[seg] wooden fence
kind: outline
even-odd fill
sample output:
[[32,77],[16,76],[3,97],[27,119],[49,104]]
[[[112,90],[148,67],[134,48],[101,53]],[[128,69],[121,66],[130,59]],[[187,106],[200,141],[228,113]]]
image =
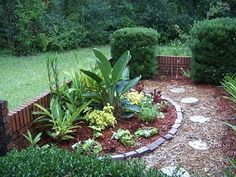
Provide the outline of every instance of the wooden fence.
[[[38,109],[35,105],[35,103],[39,104],[45,107],[49,107],[49,104],[51,96],[49,92],[47,92],[26,103],[14,110],[10,112],[8,110],[7,101],[0,100],[0,155],[4,155],[10,150],[14,148],[18,149],[26,147],[28,144],[26,140],[23,136],[29,129],[32,134],[37,134],[37,130],[34,124],[32,123],[35,118],[32,114],[33,111],[38,111]],[[163,56],[158,56],[159,69],[159,74],[164,75],[170,76],[174,76],[177,74],[181,74],[181,67],[183,70],[187,70],[191,69],[190,64],[191,57],[185,57]],[[72,82],[68,82],[69,86]]]
[[183,71],[191,70],[191,57],[187,56],[159,56],[157,57],[158,63],[158,74],[161,75],[174,77],[179,76],[183,74]]

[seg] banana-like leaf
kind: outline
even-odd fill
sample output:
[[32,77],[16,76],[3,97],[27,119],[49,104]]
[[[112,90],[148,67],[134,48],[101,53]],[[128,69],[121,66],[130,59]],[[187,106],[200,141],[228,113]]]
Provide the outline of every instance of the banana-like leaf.
[[126,85],[129,81],[125,80],[120,80],[122,81],[118,81],[116,85],[116,92],[120,94],[120,92],[121,94],[123,90]]
[[130,52],[128,51],[124,53],[118,60],[115,64],[113,68],[112,75],[112,79],[113,83],[115,83],[119,80],[121,79],[122,74],[127,66],[127,65],[131,58]]
[[122,94],[128,91],[134,87],[139,81],[141,78],[141,76],[139,76],[127,82],[122,91],[121,90],[121,94]]
[[103,64],[99,61],[97,59],[97,64],[101,72],[104,79],[106,85],[108,89],[111,87],[112,83],[107,71]]
[[124,68],[121,78],[123,80],[129,80],[130,73],[130,69],[128,65],[126,68],[125,66],[125,70]]
[[94,48],[93,51],[95,55],[99,60],[102,64],[103,66],[106,70],[107,74],[110,75],[111,73],[112,68],[110,62],[109,61],[102,52],[101,53],[98,49]]
[[81,69],[80,71],[87,75],[88,76],[92,79],[96,81],[96,82],[100,84],[103,80],[96,74],[90,71],[85,70]]

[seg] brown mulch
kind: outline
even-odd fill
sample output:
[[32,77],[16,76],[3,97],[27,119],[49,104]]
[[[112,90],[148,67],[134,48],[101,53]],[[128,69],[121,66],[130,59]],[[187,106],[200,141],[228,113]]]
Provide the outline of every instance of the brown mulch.
[[[100,142],[103,148],[103,152],[101,153],[114,153],[116,154],[123,153],[140,148],[141,147],[153,142],[155,140],[161,136],[163,136],[170,130],[172,125],[174,124],[176,117],[176,113],[175,108],[171,105],[167,105],[164,113],[166,117],[162,118],[156,118],[153,122],[147,123],[139,119],[137,118],[139,117],[134,117],[128,120],[122,119],[118,119],[115,127],[108,128],[106,129],[102,132],[103,136],[96,139],[96,141]],[[149,138],[135,137],[135,145],[133,146],[126,146],[122,144],[120,140],[111,139],[112,136],[115,131],[116,133],[119,128],[126,130],[127,129],[133,134],[139,128],[144,128],[147,127],[154,127],[158,129],[158,134]],[[76,143],[80,141],[83,142],[88,139],[93,137],[93,131],[86,122],[82,122],[78,124],[81,127],[77,129],[75,133],[75,139],[74,139],[70,141],[66,141],[57,143],[58,146],[63,148],[72,149],[71,146]],[[56,143],[49,137],[47,137],[47,141],[46,142],[47,144]]]
[[[167,78],[161,78],[161,79],[150,81],[143,81],[146,90],[151,91],[155,89],[162,91],[164,95],[168,96],[181,105],[181,106],[184,111],[184,123],[177,135],[169,142],[164,144],[158,149],[152,153],[143,157],[149,167],[155,166],[160,167],[171,165],[180,166],[193,173],[193,176],[215,176],[220,177],[225,176],[223,172],[227,164],[226,159],[227,157],[236,158],[236,142],[233,137],[233,132],[223,123],[230,120],[232,124],[236,123],[231,116],[236,115],[236,111],[233,107],[232,102],[226,98],[227,93],[220,87],[209,85],[195,85],[191,80],[182,78],[179,80]],[[196,150],[189,146],[187,142],[199,139],[207,143],[209,147],[209,149],[205,151]],[[180,103],[181,99],[188,96],[191,96],[200,99],[199,103],[195,105],[188,105]],[[194,116],[196,115],[201,115],[210,118],[210,121],[202,124],[190,121],[190,116]],[[185,88],[186,92],[177,94],[169,92],[171,91],[169,90],[176,87],[180,87]]]

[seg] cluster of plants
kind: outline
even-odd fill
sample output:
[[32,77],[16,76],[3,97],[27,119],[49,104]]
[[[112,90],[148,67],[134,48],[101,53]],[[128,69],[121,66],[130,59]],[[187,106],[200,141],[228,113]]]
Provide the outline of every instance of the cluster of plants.
[[229,0],[222,1],[222,0],[207,1],[203,0],[196,1],[192,0],[187,1],[169,0],[143,0],[139,2],[128,0],[122,0],[118,1],[112,0],[84,0],[80,1],[70,0],[53,0],[49,1],[41,0],[4,0],[0,2],[0,48],[9,50],[16,54],[27,54],[36,52],[56,50],[63,50],[100,44],[108,44],[110,34],[117,30],[122,28],[140,26],[155,28],[161,35],[160,42],[167,42],[171,40],[178,39],[189,31],[192,25],[195,20],[210,19],[217,17],[231,16],[235,16],[235,1]]
[[[151,122],[159,117],[163,117],[163,113],[161,111],[162,104],[159,92],[154,91],[152,95],[145,95],[143,92],[134,90],[134,86],[138,83],[142,76],[135,77],[132,79],[129,78],[129,68],[128,63],[131,58],[130,52],[124,52],[115,63],[111,64],[108,58],[102,53],[96,49],[94,49],[94,53],[97,59],[95,64],[90,70],[78,69],[80,70],[69,75],[73,77],[71,83],[61,82],[57,59],[55,58],[48,58],[47,66],[49,82],[49,86],[51,94],[51,99],[49,109],[37,104],[35,106],[42,111],[34,111],[34,115],[38,116],[34,121],[35,124],[46,127],[46,133],[58,142],[73,139],[75,133],[80,126],[80,122],[86,122],[90,128],[94,131],[93,138],[77,143],[72,147],[86,153],[99,153],[102,149],[101,144],[94,139],[101,137],[104,130],[110,127],[115,127],[119,119],[125,119],[128,121],[133,118],[140,119],[146,122]],[[127,146],[136,144],[129,130],[123,130],[119,129],[111,138],[118,139]],[[134,135],[147,138],[158,133],[158,129],[139,129]],[[37,135],[34,139],[30,133],[25,135],[32,145],[34,145],[39,141],[41,134]]]
[[236,71],[236,61],[235,57],[236,53],[236,19],[232,18],[218,18],[218,19],[202,21],[195,24],[190,33],[191,35],[190,47],[192,51],[192,67],[191,76],[194,82],[204,83],[219,84],[222,79],[227,75],[233,75]]
[[[235,104],[236,106],[236,77],[235,75],[233,76],[226,76],[221,83],[226,91],[230,94],[230,98]],[[236,168],[236,160],[235,158],[233,159],[228,159],[228,161],[230,165],[230,167],[226,169],[225,174],[229,177],[231,177],[235,176]],[[236,125],[231,124],[226,122],[225,124],[229,127],[234,131],[234,139],[232,140],[236,141],[235,134],[236,136]],[[235,108],[236,110],[236,107]]]
[[78,150],[72,152],[67,150],[58,148],[54,146],[46,146],[41,148],[37,147],[30,147],[19,152],[19,151],[14,150],[10,152],[5,156],[0,158],[0,173],[2,177],[13,176],[19,177],[26,176],[33,176],[37,177],[41,176],[48,177],[55,176],[62,177],[66,176],[77,177],[88,176],[95,177],[99,176],[104,177],[112,176],[116,177],[120,176],[129,177],[133,176],[156,177],[162,177],[166,176],[157,169],[146,169],[144,163],[140,161],[136,160],[116,161],[106,158],[99,159],[94,156],[88,156],[84,155]]

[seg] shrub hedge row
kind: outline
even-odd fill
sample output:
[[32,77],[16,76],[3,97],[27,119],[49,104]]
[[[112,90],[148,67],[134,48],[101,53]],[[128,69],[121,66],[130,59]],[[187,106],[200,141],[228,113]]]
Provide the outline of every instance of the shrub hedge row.
[[156,73],[157,64],[156,57],[156,50],[155,48],[158,42],[159,34],[154,29],[148,28],[138,27],[134,27],[136,28],[126,28],[115,31],[113,35],[112,34],[111,49],[111,54],[112,58],[116,61],[125,51],[129,50],[131,54],[132,57],[130,63],[130,73],[131,77],[137,76],[138,75],[142,75],[142,78],[149,78],[153,77]]
[[94,177],[136,177],[140,176],[156,177],[160,177],[165,176],[156,169],[145,170],[144,164],[139,161],[135,160],[120,161],[116,161],[106,158],[99,160],[99,158],[82,155],[78,152],[70,152],[64,149],[61,149],[54,147],[41,148],[37,147],[32,147],[25,149],[20,152],[16,151],[12,151],[5,156],[0,158],[0,177],[11,176],[20,177],[27,176],[34,177],[32,176],[43,177],[55,177],[76,176],[81,177],[85,176]]
[[218,84],[223,79],[225,75],[230,75],[236,73],[236,19],[230,18],[217,18],[219,19],[201,21],[195,24],[190,33],[191,37],[190,47],[192,51],[192,78],[195,82],[204,83]]

